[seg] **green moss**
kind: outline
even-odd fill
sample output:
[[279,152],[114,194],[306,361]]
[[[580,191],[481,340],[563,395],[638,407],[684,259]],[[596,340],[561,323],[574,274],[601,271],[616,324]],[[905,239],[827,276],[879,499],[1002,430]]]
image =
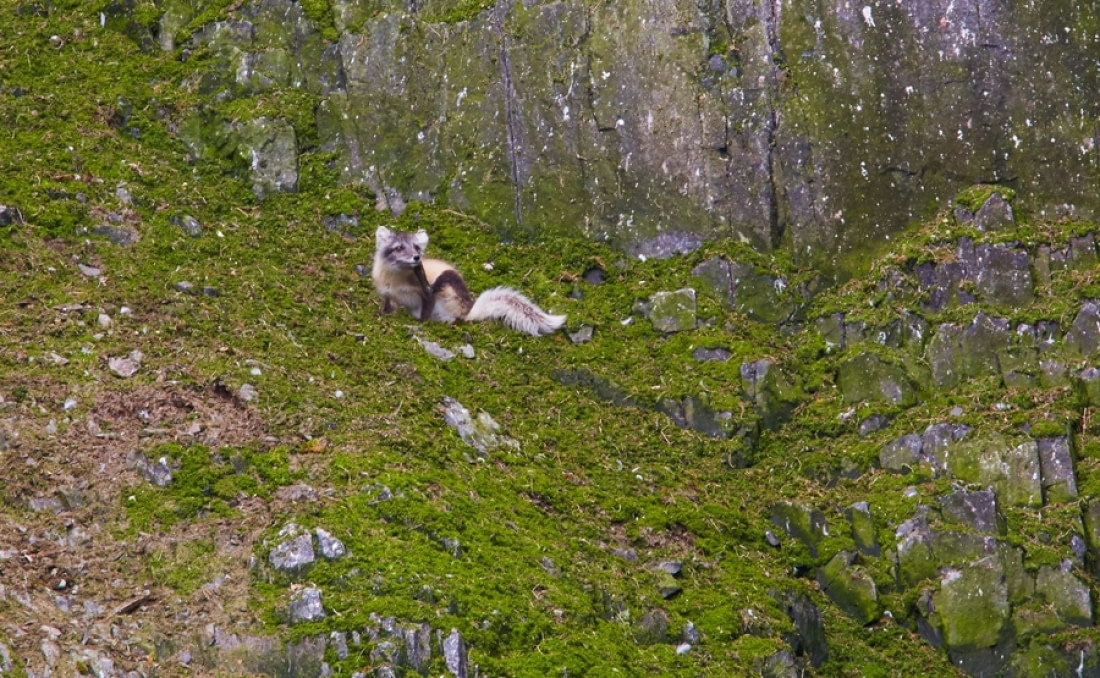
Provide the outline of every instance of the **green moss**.
[[465,21],[473,20],[483,12],[493,7],[494,3],[489,0],[440,0],[428,3],[422,18],[428,23],[456,24]]
[[224,448],[214,452],[203,445],[182,446],[173,442],[147,451],[145,456],[152,460],[166,459],[170,468],[174,467],[171,481],[166,488],[144,485],[123,489],[123,498],[131,531],[149,531],[156,528],[167,529],[179,521],[192,519],[208,514],[226,517],[234,514],[234,507],[243,496],[257,495],[269,497],[276,487],[292,483],[293,477],[288,467],[287,449],[281,448],[265,451]]
[[1006,201],[1011,203],[1015,199],[1016,191],[1006,186],[980,184],[965,189],[956,195],[955,204],[974,212],[980,209],[994,193],[998,194]]

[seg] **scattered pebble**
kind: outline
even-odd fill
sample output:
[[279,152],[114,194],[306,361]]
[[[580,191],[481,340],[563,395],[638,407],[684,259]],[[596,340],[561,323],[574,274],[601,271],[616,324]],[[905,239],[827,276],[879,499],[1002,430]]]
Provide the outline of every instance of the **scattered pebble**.
[[252,402],[258,398],[258,391],[253,385],[246,383],[239,388],[238,394],[240,399],[245,402]]
[[108,366],[110,370],[120,377],[125,378],[131,378],[138,370],[143,356],[140,351],[135,351],[126,357],[112,357],[108,359]]
[[78,264],[80,271],[86,276],[95,278],[99,277],[101,272],[99,268],[89,266],[82,264]]
[[594,332],[594,328],[590,325],[582,325],[576,332],[568,333],[570,341],[574,344],[579,344],[586,343],[592,340]]
[[448,361],[454,358],[456,354],[435,342],[423,339],[419,337],[415,337],[416,341],[431,355],[444,361]]

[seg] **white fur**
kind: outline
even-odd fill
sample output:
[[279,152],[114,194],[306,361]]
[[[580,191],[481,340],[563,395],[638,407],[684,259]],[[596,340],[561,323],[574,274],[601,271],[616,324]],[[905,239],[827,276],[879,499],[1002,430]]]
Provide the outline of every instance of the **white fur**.
[[566,315],[551,315],[542,310],[524,295],[515,290],[505,287],[498,287],[487,290],[479,295],[466,318],[467,322],[494,319],[502,321],[512,329],[536,336],[552,333],[561,327],[566,319]]

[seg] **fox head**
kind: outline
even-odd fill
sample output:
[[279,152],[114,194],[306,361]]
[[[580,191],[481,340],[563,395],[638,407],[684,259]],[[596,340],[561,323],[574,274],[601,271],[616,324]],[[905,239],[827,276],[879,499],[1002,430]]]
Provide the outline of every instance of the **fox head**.
[[419,265],[429,240],[427,233],[423,229],[413,233],[395,232],[381,225],[376,231],[376,250],[386,262],[392,265],[404,268],[412,268]]

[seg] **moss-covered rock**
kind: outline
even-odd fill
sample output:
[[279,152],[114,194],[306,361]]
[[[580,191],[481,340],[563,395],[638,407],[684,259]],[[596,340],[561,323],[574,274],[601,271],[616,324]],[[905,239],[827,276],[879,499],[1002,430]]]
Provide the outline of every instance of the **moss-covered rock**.
[[818,580],[825,592],[833,602],[859,624],[866,625],[878,619],[882,609],[878,597],[876,585],[871,577],[858,566],[858,557],[842,550],[832,557],[828,563],[818,571]]
[[876,353],[864,352],[840,365],[838,372],[837,381],[846,401],[851,402],[882,402],[904,407],[912,406],[917,400],[917,389],[910,381],[904,369],[884,361]]
[[945,644],[950,650],[967,651],[993,647],[999,643],[1007,630],[1011,611],[1003,569],[997,559],[986,559],[966,567],[946,570],[940,581],[940,588],[932,597]]

